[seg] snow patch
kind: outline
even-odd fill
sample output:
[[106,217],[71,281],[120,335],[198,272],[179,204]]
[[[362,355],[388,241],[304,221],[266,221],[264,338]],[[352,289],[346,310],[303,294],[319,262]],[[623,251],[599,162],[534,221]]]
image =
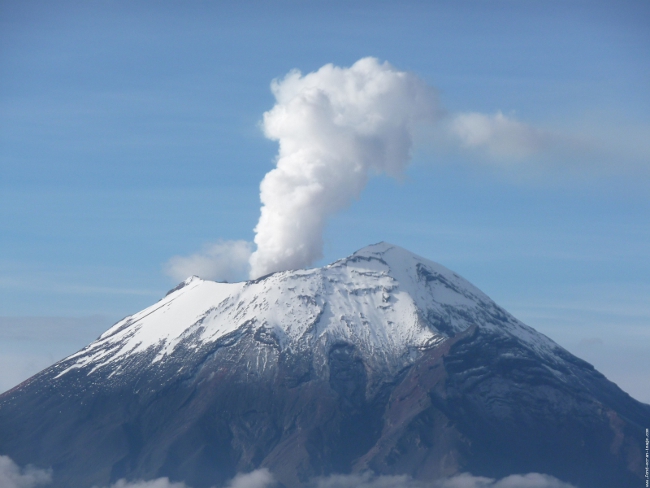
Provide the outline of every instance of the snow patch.
[[522,324],[501,309],[482,292],[449,269],[390,244],[382,242],[362,249],[349,257],[322,268],[279,272],[260,279],[239,283],[218,283],[191,276],[157,303],[117,323],[86,348],[65,360],[65,368],[57,378],[74,369],[90,366],[92,372],[109,365],[119,365],[125,358],[143,354],[153,354],[152,366],[172,356],[180,345],[190,343],[197,348],[216,341],[244,328],[270,333],[277,339],[279,347],[301,349],[341,342],[355,344],[369,368],[395,369],[414,359],[413,351],[424,349],[474,325],[510,335],[524,342],[540,354],[553,356],[557,346],[551,340]]

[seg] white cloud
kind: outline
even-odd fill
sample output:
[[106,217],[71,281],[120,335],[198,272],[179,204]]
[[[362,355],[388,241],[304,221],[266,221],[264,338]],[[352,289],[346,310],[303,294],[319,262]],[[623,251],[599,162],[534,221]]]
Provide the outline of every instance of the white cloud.
[[[337,474],[312,479],[309,485],[315,488],[576,488],[571,485],[545,474],[534,473],[511,475],[499,480],[464,473],[434,482],[423,482],[415,480],[407,475],[376,475],[368,470],[367,472],[345,475]],[[33,488],[49,485],[52,481],[52,471],[28,466],[22,469],[7,456],[0,456],[0,488]],[[240,473],[225,484],[224,488],[271,488],[277,484],[271,472],[266,467],[247,473]],[[152,480],[129,481],[122,479],[106,488],[191,488],[183,482],[174,482],[165,477]]]
[[358,197],[372,174],[381,173],[399,176],[410,160],[413,127],[416,123],[435,119],[436,99],[434,91],[415,75],[397,70],[387,63],[380,63],[376,58],[363,58],[347,69],[327,64],[317,71],[303,76],[299,71],[292,71],[284,79],[273,81],[272,88],[277,104],[264,114],[263,129],[269,139],[280,141],[276,168],[266,174],[260,186],[261,216],[255,229],[257,249],[251,257],[251,278],[275,271],[305,267],[322,256],[324,227],[331,216],[349,205],[354,198]]
[[434,484],[434,488],[575,488],[574,486],[563,482],[549,475],[536,473],[530,473],[522,475],[517,474],[508,476],[499,480],[478,476],[473,476],[468,473],[463,473]]
[[0,456],[0,487],[5,488],[33,488],[46,485],[50,483],[52,479],[51,470],[47,470],[39,469],[29,465],[21,469],[12,459],[7,456]]
[[450,125],[450,130],[453,137],[457,138],[461,145],[468,148],[483,150],[491,157],[501,159],[523,159],[539,154],[552,140],[551,134],[498,112],[494,116],[473,112],[458,114],[452,117]]
[[237,475],[227,484],[227,488],[266,488],[275,485],[275,481],[272,474],[267,469],[263,468],[247,473],[241,473]]
[[318,478],[312,483],[315,488],[574,488],[573,486],[548,475],[536,473],[531,473],[523,475],[512,475],[499,480],[464,473],[445,479],[432,482],[422,482],[405,475],[375,475],[371,472],[365,472],[360,474],[342,475],[333,475],[328,477]]
[[[225,488],[269,488],[276,484],[272,475],[268,470],[263,468],[247,473],[239,473],[233,479],[226,483]],[[172,482],[166,477],[153,480],[145,481],[132,481],[120,480],[113,484],[107,488],[191,488],[183,482]]]
[[563,482],[549,475],[536,473],[531,473],[523,475],[511,475],[496,482],[493,486],[493,488],[574,488],[573,485]]
[[206,245],[202,251],[188,256],[173,256],[165,266],[166,273],[178,281],[182,281],[192,275],[196,275],[204,279],[209,279],[221,281],[240,281],[246,279],[249,267],[248,261],[252,251],[252,244],[244,240],[231,241],[221,241]]
[[115,483],[108,488],[189,488],[185,483],[181,482],[172,482],[166,477],[153,480],[145,481],[133,481],[129,482],[123,479],[119,480]]
[[453,147],[462,151],[464,157],[468,157],[473,163],[488,164],[505,169],[509,175],[518,177],[527,176],[554,178],[560,177],[585,178],[635,174],[644,178],[650,171],[650,146],[647,142],[650,133],[647,127],[615,127],[613,120],[602,121],[598,125],[575,121],[570,125],[543,128],[522,121],[498,111],[492,115],[474,112],[450,114],[444,124],[446,129],[428,137],[440,147]]
[[439,481],[435,486],[435,488],[494,488],[494,484],[495,480],[487,477],[473,476],[468,473],[463,473],[447,479]]

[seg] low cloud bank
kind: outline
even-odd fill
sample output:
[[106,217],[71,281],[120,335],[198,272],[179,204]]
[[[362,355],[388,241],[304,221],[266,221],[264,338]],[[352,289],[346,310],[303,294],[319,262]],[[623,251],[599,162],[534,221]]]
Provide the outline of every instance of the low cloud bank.
[[545,474],[533,473],[522,475],[512,475],[498,480],[482,477],[477,477],[465,473],[456,476],[433,485],[434,488],[576,488],[572,485],[561,481],[556,478]]
[[110,486],[110,488],[190,488],[184,483],[175,483],[169,480],[169,478],[159,478],[154,480],[148,481],[136,481],[128,482],[125,480],[120,480],[116,483]]
[[[371,473],[367,472],[362,474],[344,475],[333,475],[325,478],[321,478],[316,481],[314,488],[575,488],[574,486],[563,482],[551,476],[537,473],[531,473],[523,475],[512,475],[499,480],[477,476],[466,473],[430,483],[421,482],[414,480],[410,477],[405,475],[392,476],[388,475],[377,476]],[[255,488],[266,488],[262,485]]]
[[[375,475],[371,471],[358,474],[344,475],[333,475],[326,477],[316,478],[309,484],[310,488],[576,488],[572,485],[561,481],[551,476],[537,473],[531,473],[523,475],[512,475],[498,480],[464,473],[453,477],[429,483],[417,481],[406,475]],[[272,488],[278,485],[270,472],[266,469],[262,469],[243,474],[239,474],[227,483],[224,488]],[[121,481],[109,488],[191,488],[182,483],[172,483],[166,478],[161,478],[153,481],[129,483]]]
[[[223,488],[272,488],[277,484],[271,473],[266,469],[260,469],[247,473],[240,473],[226,483]],[[172,482],[166,477],[148,481],[131,481],[121,480],[105,488],[191,488],[183,482]],[[5,485],[0,485],[1,488]]]
[[185,483],[181,482],[171,482],[168,478],[164,477],[153,480],[147,481],[142,481],[128,482],[125,480],[120,480],[108,488],[189,488]]
[[29,465],[24,468],[20,468],[12,459],[7,456],[0,456],[0,487],[5,488],[33,488],[50,484],[52,477],[51,470],[47,470],[39,469]]
[[272,474],[266,469],[259,469],[248,473],[241,473],[234,477],[226,486],[226,488],[270,488],[276,484]]
[[[546,474],[532,473],[521,475],[513,475],[497,480],[465,473],[430,483],[417,481],[406,475],[375,475],[371,471],[358,474],[334,475],[312,479],[311,488],[576,488],[571,485]],[[0,456],[0,488],[35,488],[49,485],[52,481],[52,471],[40,469],[30,466],[21,469],[9,456]],[[278,484],[270,471],[264,468],[247,473],[240,473],[225,484],[224,488],[273,488]],[[183,482],[174,482],[165,477],[153,480],[141,481],[132,481],[120,480],[106,488],[192,488]]]

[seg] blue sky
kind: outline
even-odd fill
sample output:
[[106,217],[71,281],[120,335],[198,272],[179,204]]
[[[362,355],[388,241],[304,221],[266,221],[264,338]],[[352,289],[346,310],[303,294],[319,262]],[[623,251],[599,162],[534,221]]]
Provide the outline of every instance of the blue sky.
[[176,283],[163,272],[170,257],[192,254],[217,239],[251,239],[259,214],[259,182],[273,166],[278,144],[265,138],[259,125],[263,114],[275,105],[269,83],[296,68],[307,74],[328,63],[347,67],[364,56],[374,56],[412,73],[437,89],[440,103],[448,113],[502,113],[534,128],[576,141],[575,147],[509,160],[440,143],[433,132],[416,136],[412,161],[401,182],[382,176],[372,179],[360,199],[330,221],[325,234],[325,264],[383,239],[441,263],[466,277],[516,316],[595,365],[634,396],[650,403],[647,353],[650,343],[650,14],[648,2],[514,1],[409,2],[117,2],[0,2],[0,12],[0,363],[14,366],[15,376],[0,378],[0,390],[84,345],[111,323],[154,302]]

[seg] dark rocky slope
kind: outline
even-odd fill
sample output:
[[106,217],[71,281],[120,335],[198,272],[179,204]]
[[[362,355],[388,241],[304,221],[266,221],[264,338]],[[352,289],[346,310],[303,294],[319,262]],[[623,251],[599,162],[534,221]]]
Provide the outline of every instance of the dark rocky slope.
[[[80,364],[76,358],[61,361],[0,397],[0,454],[10,455],[17,463],[53,468],[55,487],[105,486],[119,479],[151,479],[163,476],[182,481],[195,488],[218,486],[239,472],[267,466],[286,487],[300,487],[313,476],[370,469],[381,474],[407,474],[425,481],[464,472],[498,478],[515,473],[544,472],[582,488],[641,487],[644,468],[645,427],[650,426],[650,407],[631,398],[592,367],[544,338],[531,340],[525,335],[502,332],[514,320],[498,307],[487,313],[466,315],[466,328],[435,326],[453,320],[422,311],[418,319],[437,334],[438,339],[423,341],[392,374],[387,374],[354,336],[331,335],[328,340],[305,348],[301,341],[284,342],[279,331],[250,321],[213,341],[183,340],[158,363],[158,345],[98,368],[98,360]],[[423,287],[446,276],[417,272]],[[552,354],[540,354],[540,343],[551,343]],[[447,280],[446,288],[459,286]],[[314,322],[324,321],[325,311]]]

